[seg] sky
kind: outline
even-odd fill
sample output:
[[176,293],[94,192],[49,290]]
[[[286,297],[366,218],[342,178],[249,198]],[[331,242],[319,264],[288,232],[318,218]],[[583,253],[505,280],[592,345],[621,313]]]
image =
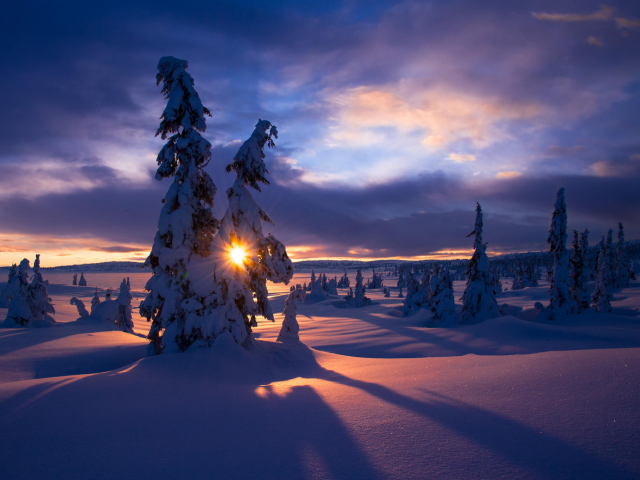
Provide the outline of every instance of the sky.
[[484,208],[485,235],[490,254],[544,249],[556,192],[565,187],[570,229],[591,230],[591,243],[622,221],[629,240],[640,237],[640,2],[538,1],[277,1],[137,2],[14,2],[4,7],[6,21],[0,33],[0,96],[0,266],[40,253],[45,266],[146,258],[155,234],[162,199],[171,182],[155,180],[156,156],[164,142],[155,134],[165,102],[154,79],[159,58],[169,55],[186,60],[202,102],[213,112],[204,135],[213,145],[213,158],[207,169],[217,186],[215,213],[221,219],[227,204],[224,193],[233,179],[224,169],[260,117],[278,126],[279,137],[266,159],[271,184],[254,197],[276,223],[265,227],[285,244],[292,258],[446,258],[469,254],[476,201]]

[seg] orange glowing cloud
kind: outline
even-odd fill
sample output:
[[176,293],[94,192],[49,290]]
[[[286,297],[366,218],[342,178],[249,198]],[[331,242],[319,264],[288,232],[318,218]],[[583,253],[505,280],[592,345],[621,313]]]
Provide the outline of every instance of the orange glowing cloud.
[[[328,143],[336,145],[362,146],[385,142],[378,131],[374,131],[375,127],[394,127],[405,132],[424,128],[425,134],[421,144],[431,150],[437,150],[455,141],[468,140],[477,148],[484,148],[509,137],[500,123],[510,120],[534,118],[542,114],[544,110],[542,106],[530,103],[517,104],[495,97],[485,97],[458,91],[448,87],[436,86],[405,95],[399,93],[400,88],[377,89],[368,87],[358,87],[332,97],[329,101],[336,105],[338,111],[335,116],[337,123]],[[455,161],[469,161],[473,155],[468,154],[464,155],[453,154],[450,158]]]

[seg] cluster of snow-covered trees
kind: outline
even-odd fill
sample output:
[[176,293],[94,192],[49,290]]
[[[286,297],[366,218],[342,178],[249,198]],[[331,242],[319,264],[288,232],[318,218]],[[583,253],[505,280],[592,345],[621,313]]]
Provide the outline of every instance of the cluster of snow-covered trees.
[[119,294],[116,300],[112,299],[112,290],[107,288],[104,301],[101,301],[97,287],[91,300],[90,313],[86,308],[85,303],[80,299],[73,296],[70,300],[70,304],[76,306],[79,316],[78,321],[98,321],[113,325],[122,331],[129,333],[133,333],[132,309],[132,302],[131,285],[128,277],[122,279],[120,286]]
[[4,327],[37,327],[50,326],[56,323],[52,316],[56,313],[48,293],[48,282],[43,279],[40,266],[40,255],[37,254],[33,268],[33,274],[29,278],[30,263],[28,259],[23,259],[19,265],[14,264],[10,267],[7,285],[0,294],[0,303],[8,308],[7,316],[4,322]]
[[154,272],[146,287],[149,293],[140,306],[140,314],[152,323],[149,334],[149,354],[183,351],[193,346],[212,345],[221,335],[241,344],[251,338],[252,327],[257,325],[257,315],[272,321],[274,317],[267,295],[266,281],[288,283],[293,274],[293,267],[283,244],[271,235],[263,235],[262,222],[273,223],[269,216],[254,200],[249,188],[260,191],[260,184],[267,185],[264,147],[273,147],[278,134],[276,127],[266,120],[259,120],[248,140],[241,146],[226,171],[237,174],[233,186],[227,190],[228,208],[221,222],[214,217],[212,211],[216,187],[204,169],[211,157],[211,144],[200,135],[206,130],[205,116],[210,113],[201,103],[192,78],[187,72],[187,61],[163,56],[158,65],[157,81],[168,101],[157,134],[168,141],[158,154],[156,179],[174,178],[164,199],[153,247],[146,262]]

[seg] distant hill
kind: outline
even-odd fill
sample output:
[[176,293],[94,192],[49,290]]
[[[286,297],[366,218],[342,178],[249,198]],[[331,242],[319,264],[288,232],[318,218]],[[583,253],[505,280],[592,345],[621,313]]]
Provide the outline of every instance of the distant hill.
[[52,271],[92,272],[114,272],[127,271],[131,272],[142,271],[150,271],[150,268],[144,267],[144,262],[132,262],[105,262],[89,264],[72,265],[43,268],[43,270]]

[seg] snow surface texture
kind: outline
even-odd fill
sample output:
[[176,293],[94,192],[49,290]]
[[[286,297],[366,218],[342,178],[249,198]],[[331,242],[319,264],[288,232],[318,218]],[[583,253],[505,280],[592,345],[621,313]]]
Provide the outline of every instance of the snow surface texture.
[[[402,298],[384,296],[383,291],[366,291],[375,303],[366,308],[336,309],[329,300],[312,304],[297,303],[300,340],[306,345],[276,342],[285,315],[275,313],[276,323],[264,322],[254,329],[258,339],[243,350],[226,334],[212,348],[145,358],[146,339],[95,324],[75,322],[77,310],[68,300],[73,294],[89,306],[95,288],[70,286],[71,279],[61,274],[63,286],[52,276],[49,290],[59,327],[44,329],[0,329],[0,446],[3,480],[67,478],[110,478],[425,479],[634,479],[639,477],[640,414],[637,405],[640,388],[640,281],[613,294],[611,314],[586,313],[537,323],[510,316],[446,328],[424,328],[431,320],[428,309],[402,318]],[[523,315],[538,301],[548,300],[548,281],[541,281],[539,286],[498,294],[498,300]],[[273,311],[282,312],[291,291],[282,284],[268,284]],[[119,284],[122,274],[95,274],[91,276],[103,299],[105,288]],[[131,274],[132,297],[141,299],[148,274]],[[134,330],[145,334],[150,324],[134,315]],[[466,282],[453,281],[455,299],[461,297]],[[309,274],[296,274],[294,283],[309,283]],[[246,454],[247,438],[260,446]],[[115,461],[112,452],[127,451]],[[158,445],[170,445],[158,453]]]

